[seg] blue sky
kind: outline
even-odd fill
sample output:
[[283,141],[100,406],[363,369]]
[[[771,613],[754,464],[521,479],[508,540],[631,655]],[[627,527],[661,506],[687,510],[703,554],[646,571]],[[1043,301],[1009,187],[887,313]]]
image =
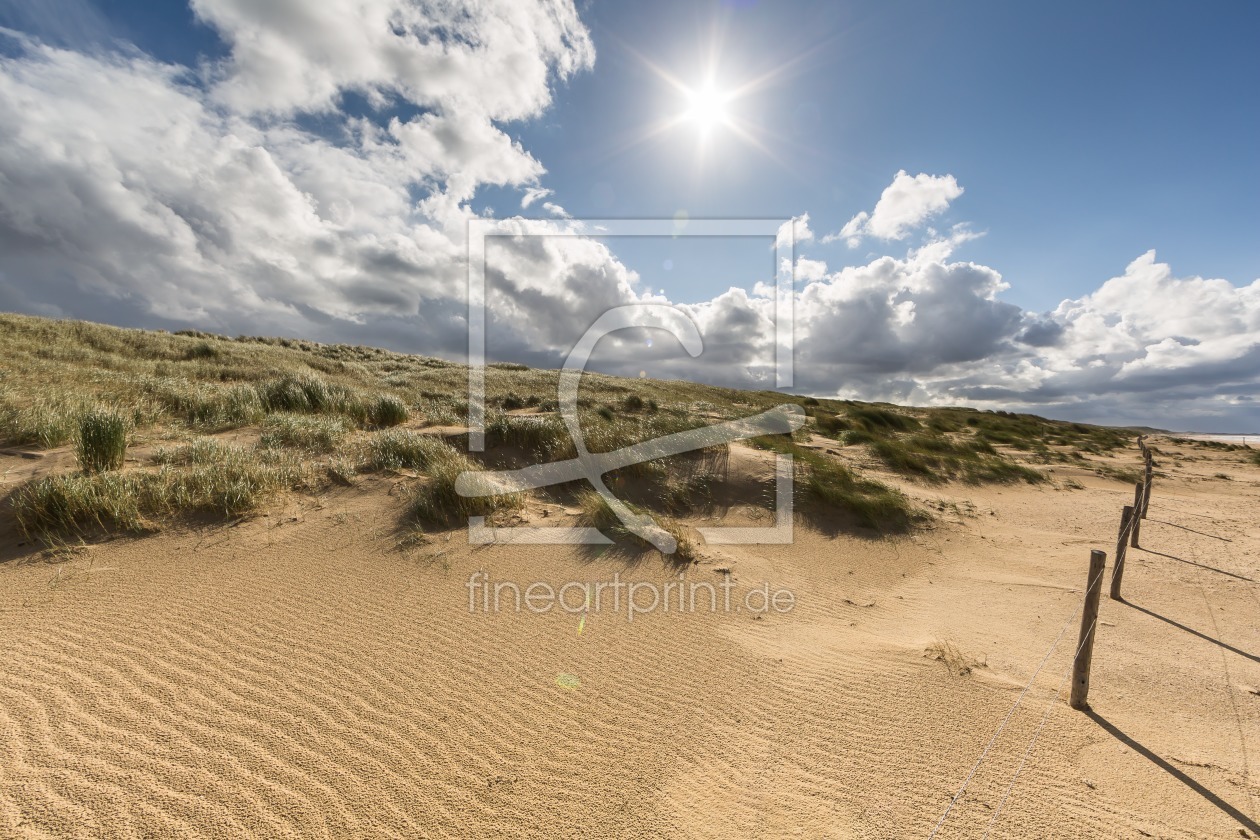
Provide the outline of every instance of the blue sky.
[[[1255,394],[1260,352],[1260,153],[1258,7],[1255,3],[1065,2],[597,2],[498,0],[467,8],[418,0],[128,2],[123,0],[0,1],[0,308],[142,326],[291,334],[372,343],[457,358],[463,346],[463,230],[470,215],[534,218],[532,234],[569,225],[568,217],[798,217],[807,236],[797,244],[798,390],[874,399],[1019,408],[1095,421],[1246,430],[1260,426]],[[696,360],[672,358],[664,346],[644,361],[613,342],[602,367],[765,387],[766,299],[757,289],[776,269],[766,241],[680,239],[567,241],[499,255],[493,353],[552,366],[602,307],[654,297],[680,305],[704,331],[711,350]],[[707,86],[724,101],[725,120],[685,119],[689,91]]]
[[[560,90],[554,110],[514,132],[545,164],[559,203],[576,215],[669,215],[682,208],[695,216],[790,216],[809,211],[815,231],[833,231],[871,204],[897,171],[952,173],[967,190],[950,214],[988,233],[960,254],[998,268],[1013,286],[1005,298],[1038,311],[1090,290],[1151,247],[1174,265],[1244,283],[1260,276],[1260,100],[1247,89],[1260,81],[1260,51],[1254,48],[1260,5],[1219,3],[1210,8],[1171,2],[939,3],[880,1],[848,3],[591,3],[587,17],[600,58],[596,68]],[[691,85],[705,74],[710,52],[717,52],[719,77],[732,86],[768,73],[775,81],[732,107],[760,133],[772,156],[731,136],[718,138],[707,166],[696,167],[689,125],[617,154],[611,151],[681,106],[632,49]],[[839,243],[805,252],[828,256],[846,249]]]

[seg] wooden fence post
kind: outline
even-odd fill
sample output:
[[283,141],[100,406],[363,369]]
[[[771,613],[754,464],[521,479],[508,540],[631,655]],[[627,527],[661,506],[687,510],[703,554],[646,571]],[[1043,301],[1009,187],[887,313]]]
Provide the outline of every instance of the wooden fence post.
[[1137,482],[1135,486],[1135,494],[1133,508],[1135,512],[1131,521],[1131,539],[1130,543],[1131,547],[1139,547],[1139,540],[1141,517],[1140,512],[1144,507],[1145,485],[1141,482]]
[[1134,507],[1124,505],[1113,569],[1110,591],[1110,597],[1114,600],[1122,600],[1121,594],[1121,584],[1129,534],[1135,514]]
[[1091,551],[1078,649],[1074,662],[1070,703],[1072,708],[1082,710],[1088,708],[1087,699],[1093,646],[1095,638],[1101,588],[1101,580],[1105,565],[1106,555],[1102,550]]
[[1153,459],[1150,451],[1144,444],[1143,448],[1145,459],[1144,490],[1143,497],[1143,502],[1141,510],[1141,518],[1146,518],[1149,505],[1153,474]]

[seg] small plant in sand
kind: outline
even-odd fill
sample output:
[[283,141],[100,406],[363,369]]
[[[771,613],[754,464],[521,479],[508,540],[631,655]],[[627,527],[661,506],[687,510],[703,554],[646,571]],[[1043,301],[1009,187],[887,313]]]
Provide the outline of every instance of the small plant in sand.
[[371,407],[370,412],[372,424],[378,427],[390,427],[399,425],[407,421],[409,416],[408,409],[401,399],[393,395],[381,395],[376,398]]
[[754,438],[749,443],[757,448],[793,455],[797,511],[822,522],[832,510],[849,514],[861,525],[883,532],[897,532],[906,530],[912,525],[914,510],[908,498],[902,493],[879,482],[861,477],[840,462],[814,451],[800,446],[784,434]]
[[434,455],[426,466],[427,480],[412,491],[412,511],[420,521],[440,524],[452,524],[469,516],[491,516],[498,513],[520,509],[525,505],[526,493],[516,493],[493,496],[462,497],[455,489],[456,479],[462,472],[482,471],[484,467],[443,442],[439,442],[446,450]]
[[[578,522],[579,526],[596,528],[619,543],[630,545],[645,551],[653,548],[650,542],[629,530],[611,508],[603,496],[593,490],[582,490],[578,498],[579,515]],[[667,518],[656,517],[657,524],[675,538],[677,545],[673,558],[684,561],[694,560],[696,555],[695,545],[676,522]],[[642,515],[648,513],[643,508],[627,503],[628,507],[635,513]]]
[[268,449],[285,447],[320,453],[327,453],[333,451],[349,431],[345,421],[338,417],[314,416],[291,414],[278,414],[268,417],[259,442],[261,446]]
[[401,469],[424,470],[435,462],[449,458],[454,449],[439,437],[405,430],[393,429],[372,434],[365,444],[365,455],[368,466],[374,469]]
[[116,409],[97,407],[89,410],[80,417],[76,442],[76,453],[81,469],[86,473],[97,473],[121,469],[125,461],[128,437],[131,426],[129,417]]
[[951,673],[957,676],[966,676],[972,673],[974,669],[987,667],[987,659],[983,661],[962,651],[954,642],[947,640],[937,640],[926,648],[924,656],[945,665]]
[[353,486],[358,480],[358,463],[352,458],[340,456],[330,458],[324,465],[324,470],[329,479],[344,486]]

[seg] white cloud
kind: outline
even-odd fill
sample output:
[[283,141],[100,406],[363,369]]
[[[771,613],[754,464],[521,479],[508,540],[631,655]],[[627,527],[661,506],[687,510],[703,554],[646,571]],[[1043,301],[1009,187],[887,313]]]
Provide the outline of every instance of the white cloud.
[[[378,125],[369,119],[343,118],[344,136],[335,142],[273,117],[257,118],[225,92],[253,70],[243,22],[235,21],[236,52],[212,90],[201,87],[187,68],[160,63],[134,52],[85,54],[26,41],[0,59],[0,263],[14,287],[6,298],[31,301],[56,286],[64,297],[83,289],[112,303],[127,321],[150,316],[229,330],[312,332],[332,318],[355,324],[371,317],[410,317],[463,297],[465,203],[483,183],[535,190],[543,166],[492,122],[474,87],[459,92],[453,79],[442,89],[441,110]],[[538,88],[524,98],[539,108],[549,100],[548,81],[589,62],[585,32],[570,31],[571,5],[514,3],[500,14],[484,4],[472,10],[465,24],[485,23],[485,34],[471,39],[485,48],[508,37],[504,26],[548,18],[506,49],[505,62],[531,42],[552,72],[534,73]],[[246,19],[267,13],[302,26],[271,28],[256,38],[294,40],[276,55],[307,56],[327,33],[310,33],[310,26],[346,25],[343,4],[242,5],[204,1],[197,6],[206,19],[223,23],[222,10],[233,9]],[[337,69],[319,66],[296,75],[315,78]],[[460,47],[442,53],[457,64]],[[578,44],[562,56],[560,43]],[[311,103],[295,95],[293,107]]]
[[231,57],[216,73],[215,97],[237,112],[333,111],[343,91],[356,91],[379,103],[395,95],[421,106],[448,112],[478,112],[492,119],[518,119],[541,112],[551,101],[551,82],[592,66],[595,51],[571,1],[483,0],[474,4],[433,0],[269,0],[191,0],[196,17],[217,29],[232,48]]
[[796,264],[796,271],[795,275],[797,280],[812,281],[817,281],[822,279],[825,275],[827,271],[827,266],[825,262],[802,257],[797,259]]
[[809,214],[805,213],[781,224],[776,237],[776,248],[790,248],[794,241],[797,245],[814,239],[814,234],[809,226]]
[[534,203],[540,199],[548,197],[552,195],[553,191],[549,189],[536,187],[526,189],[520,203],[521,209],[527,209]]
[[543,203],[542,208],[555,217],[563,219],[567,219],[571,218],[570,214],[561,206],[553,202],[548,201]]
[[945,211],[953,200],[959,197],[964,191],[952,175],[934,176],[923,173],[912,177],[902,170],[895,175],[891,184],[885,188],[873,211],[860,211],[837,233],[824,236],[824,244],[843,238],[850,247],[857,247],[864,235],[886,240],[901,240],[930,219]]

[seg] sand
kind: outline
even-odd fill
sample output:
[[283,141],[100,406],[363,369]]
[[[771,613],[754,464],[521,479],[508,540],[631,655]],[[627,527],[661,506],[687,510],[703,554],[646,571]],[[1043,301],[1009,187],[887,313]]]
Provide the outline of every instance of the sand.
[[[928,837],[974,768],[937,837],[1164,837],[1254,837],[1260,814],[1260,470],[1233,454],[1178,447],[1156,438],[1163,473],[1126,573],[1128,605],[1103,599],[1090,696],[1094,717],[1067,708],[1064,681],[1075,647],[1089,549],[1113,551],[1119,512],[1133,488],[1076,467],[1055,466],[1053,485],[990,487],[900,485],[917,498],[944,508],[931,529],[888,541],[825,534],[798,523],[794,545],[701,547],[702,561],[683,572],[687,582],[733,581],[738,598],[764,582],[796,597],[791,611],[614,612],[470,612],[468,581],[478,571],[499,582],[626,581],[664,586],[680,572],[653,554],[639,559],[560,546],[468,546],[462,531],[400,541],[403,505],[390,478],[376,477],[232,526],[183,527],[52,555],[21,545],[11,527],[0,534],[0,837]],[[7,485],[42,467],[40,461],[3,456]],[[534,505],[526,517],[535,524],[565,524],[563,507]],[[740,449],[736,470],[764,469],[764,455]],[[1135,452],[1107,462],[1137,464]]]

